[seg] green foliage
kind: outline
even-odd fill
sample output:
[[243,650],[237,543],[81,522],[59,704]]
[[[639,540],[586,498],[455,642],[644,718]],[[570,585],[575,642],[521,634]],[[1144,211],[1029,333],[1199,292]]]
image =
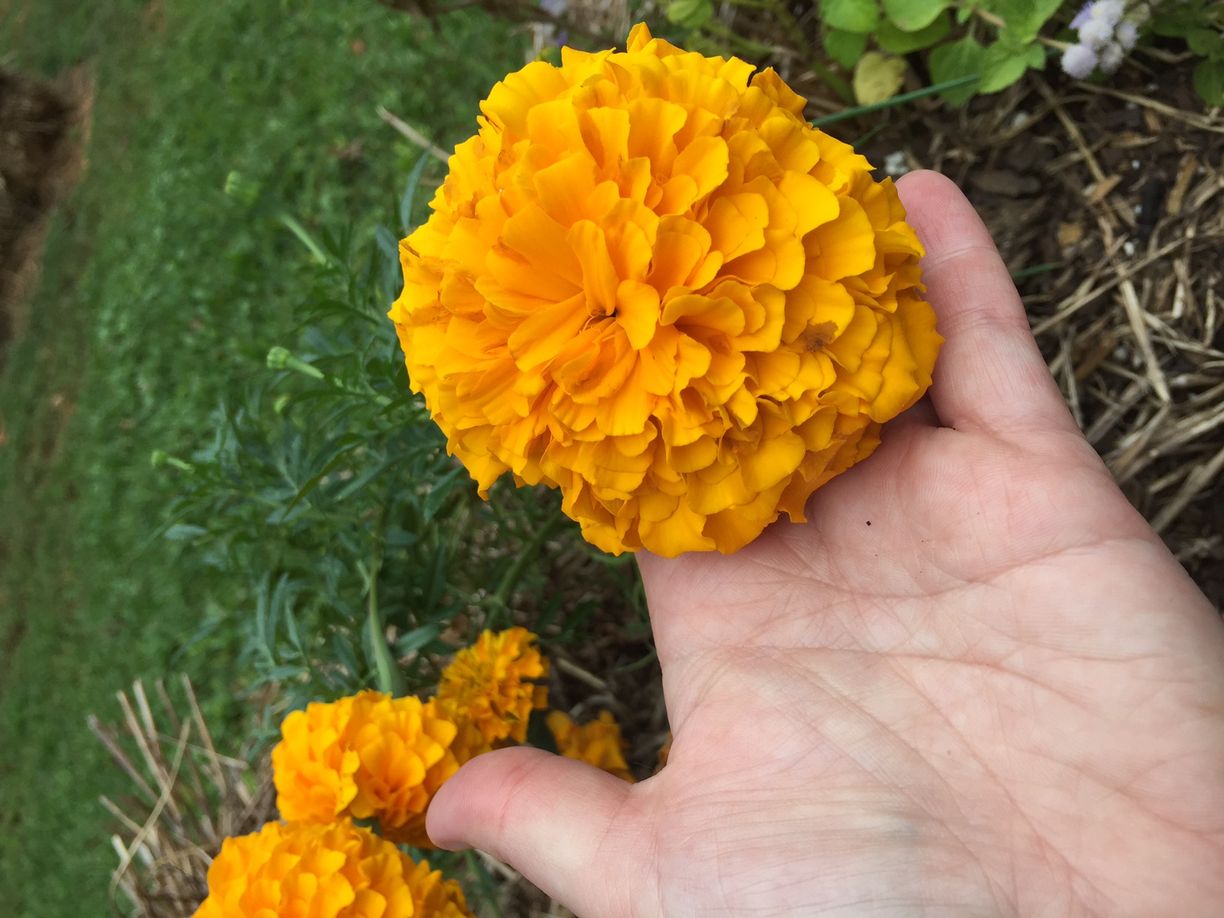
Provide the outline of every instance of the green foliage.
[[1224,106],[1224,2],[1194,3],[1166,2],[1158,8],[1152,22],[1152,30],[1157,35],[1183,39],[1190,51],[1202,58],[1195,66],[1193,81],[1195,89],[1207,104],[1213,106]]
[[[260,410],[297,391],[268,372],[263,361],[271,343],[299,344],[297,307],[320,269],[272,211],[247,211],[225,195],[226,176],[234,169],[251,182],[262,207],[274,200],[312,236],[352,240],[350,250],[369,250],[376,222],[394,209],[417,152],[376,117],[382,104],[448,145],[472,130],[477,102],[494,80],[523,61],[523,46],[508,27],[468,11],[445,19],[436,33],[419,21],[371,2],[344,4],[255,0],[78,3],[74,0],[0,4],[0,46],[8,66],[49,75],[89,58],[99,81],[85,182],[54,224],[27,335],[7,352],[0,399],[5,442],[0,454],[0,914],[28,917],[108,914],[107,889],[116,857],[107,840],[113,820],[98,803],[100,793],[121,800],[132,788],[85,726],[87,712],[114,717],[113,693],[135,679],[188,671],[227,752],[240,748],[250,650],[233,622],[258,618],[260,606],[281,647],[293,646],[288,618],[278,617],[296,587],[275,573],[249,581],[215,565],[195,564],[203,521],[182,519],[167,539],[154,537],[186,473],[148,467],[154,448],[180,459],[210,448],[218,438],[210,418],[221,404],[244,409],[247,386],[278,383]],[[305,452],[296,468],[280,453],[260,458],[261,468],[282,460],[295,475],[315,466]],[[316,453],[325,448],[327,428],[309,441]],[[354,653],[363,678],[367,664],[359,643]],[[302,424],[298,402],[288,406],[289,419]],[[316,499],[336,496],[328,481]],[[320,579],[334,566],[317,559]],[[312,647],[298,619],[300,643]]]
[[[1046,55],[1038,41],[1040,31],[1066,4],[1059,0],[1031,2],[1016,0],[981,0],[956,3],[951,0],[831,0],[820,5],[826,54],[843,67],[856,68],[877,50],[894,56],[924,52],[933,84],[953,84],[940,93],[947,103],[959,106],[978,93],[995,93],[1017,81],[1028,69],[1044,67]],[[860,92],[858,101],[876,101],[863,98]]]

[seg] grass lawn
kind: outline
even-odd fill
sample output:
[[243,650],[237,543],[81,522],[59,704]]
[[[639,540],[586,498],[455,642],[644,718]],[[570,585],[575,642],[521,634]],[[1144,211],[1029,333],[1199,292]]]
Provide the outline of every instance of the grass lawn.
[[10,348],[0,387],[0,835],[0,914],[28,917],[106,914],[108,877],[115,860],[98,794],[124,795],[128,784],[85,728],[87,713],[116,720],[114,693],[135,679],[187,671],[216,719],[237,711],[234,636],[218,633],[180,653],[206,614],[208,598],[242,604],[245,596],[182,562],[173,543],[152,538],[174,493],[175,477],[149,464],[152,449],[185,456],[210,436],[210,414],[231,387],[264,370],[264,354],[292,330],[308,253],[278,222],[254,216],[223,193],[227,173],[236,169],[313,230],[353,230],[365,240],[379,221],[392,224],[403,181],[419,152],[379,121],[374,109],[381,104],[448,146],[469,133],[476,104],[494,80],[523,61],[521,41],[478,15],[455,14],[434,34],[428,25],[367,0],[342,4],[280,0],[156,1],[15,0],[0,4],[0,61],[26,73],[50,75],[88,59],[98,78],[88,167],[82,184],[55,220],[26,335]]

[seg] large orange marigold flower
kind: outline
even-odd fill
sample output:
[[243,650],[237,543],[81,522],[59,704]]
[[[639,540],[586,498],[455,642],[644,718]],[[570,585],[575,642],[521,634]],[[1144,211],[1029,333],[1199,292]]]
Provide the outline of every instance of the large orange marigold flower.
[[875,450],[881,425],[915,402],[927,388],[939,343],[932,309],[922,298],[918,261],[923,252],[890,181],[874,182],[867,159],[803,121],[804,102],[770,69],[756,74],[746,62],[684,52],[637,25],[625,51],[591,54],[565,48],[560,68],[537,60],[497,84],[483,103],[478,133],[457,147],[427,223],[401,243],[405,288],[391,310],[413,384],[484,494],[507,469],[521,482],[561,488],[565,513],[579,522],[587,539],[611,553],[644,548],[669,557],[690,550],[734,551],[753,539],[783,511],[799,522],[812,491]]
[[631,783],[637,782],[629,769],[625,756],[625,744],[620,727],[611,712],[605,710],[600,712],[597,719],[578,726],[565,712],[553,711],[548,714],[547,724],[557,744],[558,752],[563,756],[585,762]]
[[273,751],[274,782],[278,792],[277,804],[283,818],[293,821],[327,822],[341,816],[378,820],[384,836],[423,848],[431,845],[425,832],[425,813],[436,791],[459,767],[451,747],[457,732],[456,725],[438,713],[436,704],[414,697],[394,698],[378,692],[369,691],[329,704],[312,703],[305,711],[288,715],[282,726],[283,739]]
[[410,877],[417,866],[391,843],[345,821],[329,825],[268,823],[256,834],[226,839],[208,871],[208,896],[194,915],[198,918],[262,918],[297,915],[321,918],[398,918],[426,914],[416,909]]
[[547,707],[547,687],[534,682],[547,676],[547,662],[535,645],[536,636],[521,626],[495,633],[486,629],[473,645],[460,650],[442,673],[435,701],[444,715],[458,725],[459,734],[454,743],[457,758],[462,763],[507,741],[525,742],[531,711]]

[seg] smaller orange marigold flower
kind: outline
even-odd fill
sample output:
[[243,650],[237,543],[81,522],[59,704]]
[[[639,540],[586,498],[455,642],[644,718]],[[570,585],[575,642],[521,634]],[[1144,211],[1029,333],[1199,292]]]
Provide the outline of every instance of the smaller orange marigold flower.
[[378,692],[369,691],[329,704],[311,704],[306,711],[289,714],[282,726],[283,740],[273,751],[274,782],[278,792],[277,804],[284,819],[326,823],[341,815],[378,820],[384,836],[420,847],[431,846],[425,831],[425,813],[437,789],[459,768],[451,747],[458,728],[439,714],[435,702],[424,703],[417,697],[394,698]]
[[605,710],[600,712],[598,719],[579,726],[565,713],[558,711],[551,711],[547,717],[547,724],[556,741],[559,753],[563,756],[585,762],[631,783],[635,783],[636,779],[629,770],[625,755],[625,744],[620,727],[611,712]]
[[367,691],[355,697],[349,734],[352,747],[357,752],[360,764],[356,774],[357,794],[350,807],[351,814],[359,818],[377,818],[384,835],[392,840],[422,847],[432,847],[425,830],[425,813],[430,802],[440,786],[458,770],[458,763],[450,747],[457,734],[456,725],[439,715],[435,702],[422,703],[418,697],[392,698],[382,693]]
[[347,821],[329,825],[268,823],[256,834],[226,839],[208,871],[208,896],[195,913],[195,918],[266,918],[295,915],[319,918],[402,918],[434,914],[416,908],[410,878],[417,866],[392,844]]
[[462,889],[456,881],[443,878],[441,870],[431,870],[428,861],[420,861],[407,879],[413,894],[417,918],[467,918],[473,914],[468,907]]
[[521,626],[495,633],[486,629],[472,646],[460,650],[441,676],[436,701],[443,715],[459,725],[459,735],[453,746],[460,764],[509,740],[524,743],[531,710],[547,707],[547,688],[532,681],[547,677],[548,664],[535,645],[536,636]]
[[354,776],[359,764],[359,755],[347,744],[346,735],[352,711],[353,698],[343,698],[333,703],[310,703],[306,709],[292,712],[281,722],[282,740],[272,751],[275,784],[278,794],[278,807],[283,818],[290,821],[330,822],[343,812],[357,794]]

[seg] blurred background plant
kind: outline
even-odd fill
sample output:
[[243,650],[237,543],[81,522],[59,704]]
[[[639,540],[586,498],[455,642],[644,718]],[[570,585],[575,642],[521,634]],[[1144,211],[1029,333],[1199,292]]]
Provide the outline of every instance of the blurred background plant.
[[[628,772],[648,776],[667,728],[640,587],[631,560],[603,557],[580,540],[551,493],[500,482],[483,503],[409,389],[386,308],[399,289],[397,240],[419,221],[446,169],[438,157],[471,132],[478,102],[496,79],[533,57],[556,58],[560,43],[609,48],[637,18],[689,47],[773,66],[810,101],[808,115],[854,143],[889,175],[936,167],[959,181],[985,216],[1021,288],[1038,339],[1078,421],[1128,492],[1215,601],[1224,600],[1224,366],[1218,249],[1224,234],[1224,116],[1203,105],[1220,103],[1224,3],[1020,2],[709,0],[506,0],[357,3],[156,0],[0,1],[0,67],[50,76],[83,64],[98,94],[82,100],[67,131],[88,147],[89,170],[50,228],[40,285],[0,350],[0,915],[55,916],[107,909],[115,810],[139,825],[178,750],[181,714],[153,727],[107,697],[133,680],[189,673],[216,746],[251,800],[259,799],[261,762],[286,711],[369,687],[413,693],[435,684],[442,662],[485,627],[529,626],[553,662],[548,694],[559,725],[613,711],[628,741]],[[440,861],[483,914],[543,914],[553,908],[504,865],[459,856]],[[127,726],[105,734],[134,763],[150,748],[150,803],[86,729],[88,711]],[[184,827],[220,824],[221,795],[183,795]],[[200,869],[218,838],[208,833],[174,855]],[[123,876],[136,889],[168,864],[136,862]],[[16,136],[0,122],[0,177]]]

